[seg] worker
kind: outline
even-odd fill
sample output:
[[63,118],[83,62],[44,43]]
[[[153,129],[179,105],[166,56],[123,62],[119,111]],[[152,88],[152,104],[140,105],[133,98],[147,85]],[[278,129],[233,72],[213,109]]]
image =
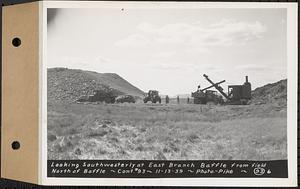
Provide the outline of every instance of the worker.
[[177,102],[179,105],[179,96],[177,96]]
[[167,94],[166,97],[165,101],[166,99],[166,104],[170,103],[169,102],[169,98]]

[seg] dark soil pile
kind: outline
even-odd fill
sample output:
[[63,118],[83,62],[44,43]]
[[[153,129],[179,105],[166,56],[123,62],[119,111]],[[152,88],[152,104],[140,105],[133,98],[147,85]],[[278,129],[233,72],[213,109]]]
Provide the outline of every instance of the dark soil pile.
[[272,103],[277,104],[282,106],[286,106],[287,102],[287,79],[286,79],[275,82],[277,83],[268,84],[264,86],[257,88],[253,91],[252,92],[252,103],[255,104],[265,104]]
[[100,90],[108,94],[112,94],[116,96],[120,95],[127,94],[135,96],[140,96],[144,92],[135,87],[125,80],[116,74],[112,73],[99,73],[87,71],[71,69],[63,68],[51,68],[47,70],[47,88],[48,102],[56,101],[73,102],[82,96],[87,95],[92,95],[94,90]]

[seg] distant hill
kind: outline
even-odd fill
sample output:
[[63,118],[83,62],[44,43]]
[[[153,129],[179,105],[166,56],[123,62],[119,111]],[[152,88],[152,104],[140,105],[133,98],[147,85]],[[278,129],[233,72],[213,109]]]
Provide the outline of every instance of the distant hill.
[[143,97],[144,92],[139,89],[131,84],[123,78],[118,75],[114,73],[100,73],[75,69],[59,68],[48,68],[47,71],[47,85],[48,101],[73,101],[77,99],[83,95],[88,95],[92,94],[94,90],[99,90],[112,91],[116,95],[129,94],[138,97]]
[[252,90],[252,103],[257,104],[275,103],[286,106],[287,102],[287,79],[283,79],[285,80],[281,80],[275,83],[268,84],[261,87],[256,88],[253,92]]

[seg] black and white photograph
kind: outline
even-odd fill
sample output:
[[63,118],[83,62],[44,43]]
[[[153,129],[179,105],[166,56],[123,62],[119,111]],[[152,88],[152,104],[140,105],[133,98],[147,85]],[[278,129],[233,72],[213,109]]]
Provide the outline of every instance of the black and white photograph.
[[47,107],[48,159],[54,160],[91,159],[124,160],[280,160],[287,159],[287,9],[166,9],[162,10],[148,9],[77,9],[59,8],[47,10]]
[[[47,171],[43,173],[49,184],[57,184],[53,178],[62,177],[70,184],[82,184],[79,179],[86,178],[84,183],[95,185],[94,181],[110,184],[114,181],[100,179],[131,178],[123,180],[113,180],[123,185],[168,185],[251,186],[293,185],[297,174],[293,168],[296,155],[292,153],[296,146],[296,86],[297,82],[296,35],[295,9],[285,4],[183,3],[168,2],[110,3],[48,3],[45,7],[43,61],[43,81],[45,96],[43,114],[45,123],[43,144],[48,145],[44,154]],[[214,182],[204,179],[211,176]],[[259,179],[252,182],[246,178]],[[240,183],[242,177],[244,182]]]

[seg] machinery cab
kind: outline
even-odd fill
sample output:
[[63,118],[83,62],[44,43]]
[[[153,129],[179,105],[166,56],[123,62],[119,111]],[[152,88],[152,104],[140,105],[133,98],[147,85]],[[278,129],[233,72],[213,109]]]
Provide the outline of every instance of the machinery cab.
[[158,96],[159,92],[158,94],[158,91],[154,90],[149,90],[148,92],[148,96],[155,97],[153,96]]
[[151,101],[152,103],[156,103],[157,102],[161,103],[161,99],[159,95],[159,92],[156,90],[149,90],[144,99],[144,103],[148,103],[146,102]]
[[229,85],[228,88],[228,96],[231,102],[231,103],[236,104],[247,104],[248,102],[251,98],[251,85],[248,81],[248,76],[246,76],[246,80],[244,84],[242,85]]
[[211,90],[206,90],[205,92],[207,97],[211,97],[217,95],[217,91]]

